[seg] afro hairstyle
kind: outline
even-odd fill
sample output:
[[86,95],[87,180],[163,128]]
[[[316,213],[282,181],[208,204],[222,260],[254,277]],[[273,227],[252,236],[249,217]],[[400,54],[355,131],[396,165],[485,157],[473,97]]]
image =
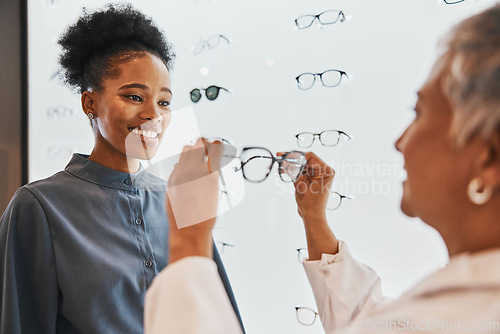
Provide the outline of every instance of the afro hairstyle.
[[119,75],[118,65],[125,62],[142,57],[146,52],[156,56],[163,61],[169,71],[172,67],[175,54],[163,34],[151,19],[128,4],[115,5],[109,3],[104,10],[97,11],[90,13],[84,8],[83,13],[75,24],[68,27],[57,43],[63,48],[59,58],[60,69],[58,71],[63,82],[77,91],[82,93],[90,88],[96,90],[102,88],[103,79]]

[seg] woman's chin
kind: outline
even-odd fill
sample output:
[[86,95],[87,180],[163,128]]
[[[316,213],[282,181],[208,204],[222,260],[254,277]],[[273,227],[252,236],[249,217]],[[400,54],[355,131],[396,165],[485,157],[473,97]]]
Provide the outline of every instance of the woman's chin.
[[128,136],[125,143],[126,153],[127,157],[130,158],[142,160],[149,160],[153,158],[157,154],[161,138],[158,137],[154,138],[149,138],[133,134],[132,136]]
[[407,195],[406,196],[403,192],[403,198],[402,196],[400,207],[403,213],[409,217],[415,217],[417,216],[414,211],[413,206]]
[[129,160],[131,159],[146,160],[150,160],[154,158],[158,151],[158,147],[157,145],[153,146],[139,145],[128,145],[126,148],[126,155]]

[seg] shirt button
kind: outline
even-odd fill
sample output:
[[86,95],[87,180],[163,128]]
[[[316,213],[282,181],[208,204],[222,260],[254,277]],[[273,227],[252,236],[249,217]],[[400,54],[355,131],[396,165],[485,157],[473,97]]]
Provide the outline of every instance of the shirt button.
[[148,260],[145,262],[145,266],[148,268],[152,267],[153,264],[152,261]]
[[132,183],[131,179],[129,178],[128,178],[124,180],[124,183],[127,185],[131,185]]
[[142,220],[140,218],[136,218],[135,220],[135,224],[137,225],[141,225],[142,224]]

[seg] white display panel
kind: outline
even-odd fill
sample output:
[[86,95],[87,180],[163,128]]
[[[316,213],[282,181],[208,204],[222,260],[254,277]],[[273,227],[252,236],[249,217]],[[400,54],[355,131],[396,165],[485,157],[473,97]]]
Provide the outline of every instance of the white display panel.
[[[174,98],[172,105],[174,112],[192,105],[200,134],[231,139],[238,146],[263,146],[275,151],[298,149],[294,136],[297,132],[339,129],[355,136],[352,140],[330,148],[321,147],[317,141],[311,149],[337,170],[334,186],[341,193],[355,196],[354,200],[344,202],[339,209],[328,213],[328,219],[338,237],[348,242],[355,256],[374,268],[382,277],[384,292],[396,296],[427,274],[447,261],[446,248],[437,233],[417,219],[409,219],[400,212],[399,203],[402,191],[402,157],[394,148],[395,141],[412,119],[411,108],[415,101],[416,92],[425,79],[437,54],[438,40],[454,23],[493,4],[496,0],[468,1],[448,6],[441,0],[364,0],[352,1],[302,0],[272,1],[212,0],[136,1],[131,3],[155,20],[175,47],[177,58],[172,75]],[[248,333],[322,333],[320,321],[309,327],[301,326],[295,319],[295,306],[316,307],[305,275],[297,259],[296,248],[306,247],[301,220],[297,213],[292,186],[281,182],[275,169],[264,183],[255,184],[245,183],[245,196],[240,204],[220,217],[214,234],[215,239],[232,243],[222,254]],[[57,68],[58,47],[55,41],[67,25],[74,22],[83,6],[100,9],[106,2],[67,0],[29,0],[29,181],[46,177],[64,168],[73,151],[90,153],[94,142],[90,127],[80,107],[80,97],[52,78]],[[328,69],[341,69],[350,76],[337,87],[327,88],[317,84],[308,91],[299,91],[294,78],[302,72],[321,72]],[[294,20],[303,14],[316,14],[329,9],[341,9],[349,19],[320,29],[316,25],[303,30],[296,30]],[[188,99],[191,89],[212,84],[232,89],[231,93],[221,92],[217,101],[208,101],[204,95],[196,105]],[[192,49],[200,40],[221,33],[233,41],[195,55]]]

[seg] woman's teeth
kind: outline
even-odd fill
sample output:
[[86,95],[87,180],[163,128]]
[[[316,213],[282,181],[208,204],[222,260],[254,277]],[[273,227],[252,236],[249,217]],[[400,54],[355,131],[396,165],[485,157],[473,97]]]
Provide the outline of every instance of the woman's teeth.
[[152,138],[156,138],[158,135],[158,133],[154,131],[144,131],[137,128],[132,129],[132,132],[137,133],[135,134],[141,135],[145,137]]

